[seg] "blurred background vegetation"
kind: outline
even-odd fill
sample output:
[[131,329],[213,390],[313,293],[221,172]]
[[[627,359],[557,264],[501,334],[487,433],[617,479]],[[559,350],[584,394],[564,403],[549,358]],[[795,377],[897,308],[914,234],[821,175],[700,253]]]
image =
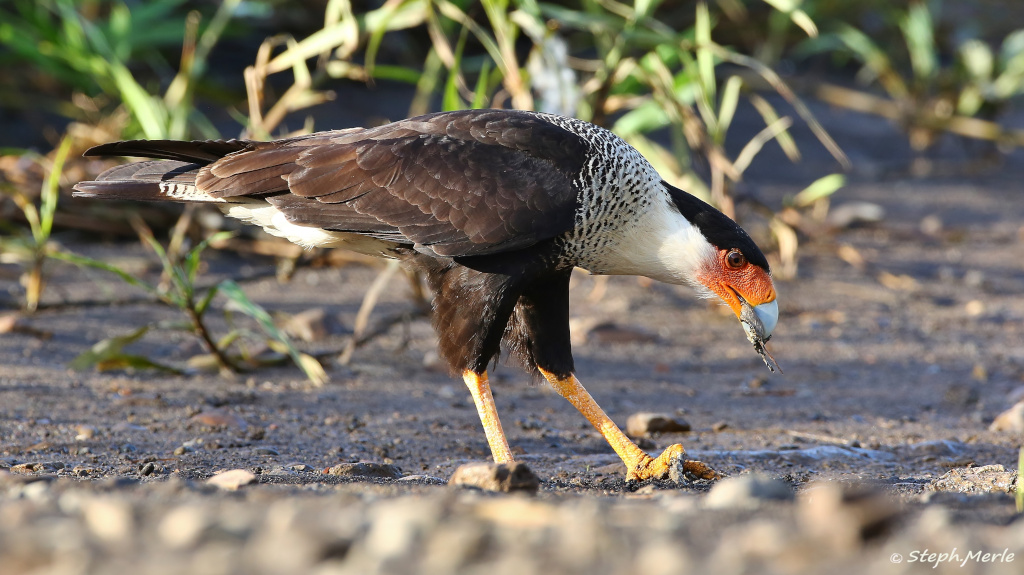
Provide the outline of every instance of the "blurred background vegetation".
[[[168,274],[187,263],[182,288],[190,301],[202,240],[230,223],[173,208],[71,201],[68,192],[72,183],[93,177],[111,162],[81,159],[81,152],[98,143],[130,138],[272,138],[318,130],[377,124],[431,111],[478,107],[531,109],[575,116],[611,129],[638,148],[669,181],[753,226],[782,280],[797,275],[798,244],[812,237],[852,164],[811,110],[827,105],[885,118],[899,125],[913,154],[909,173],[928,173],[930,153],[944,140],[958,141],[970,162],[998,163],[1004,152],[1024,143],[1024,133],[1006,122],[1024,89],[1024,6],[1010,0],[683,0],[479,0],[4,0],[0,14],[0,272],[20,278],[21,296],[2,305],[32,311],[40,306],[50,260],[86,262],[59,238],[134,236],[144,227],[127,223],[136,214],[171,244],[158,253]],[[775,147],[795,164],[807,155],[791,133],[798,128],[814,135],[803,139],[830,155],[832,169],[796,186],[781,202],[761,199],[742,184],[745,171],[767,147]],[[278,256],[283,277],[310,255],[264,236],[215,237],[212,246]],[[738,113],[755,114],[757,129],[738,130],[734,124]],[[222,370],[232,365],[207,334],[205,340]]]

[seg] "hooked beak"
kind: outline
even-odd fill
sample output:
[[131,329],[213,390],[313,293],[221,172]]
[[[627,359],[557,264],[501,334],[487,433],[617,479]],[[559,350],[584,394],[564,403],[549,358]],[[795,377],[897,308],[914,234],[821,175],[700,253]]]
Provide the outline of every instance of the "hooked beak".
[[760,321],[763,330],[761,336],[764,342],[769,340],[777,324],[779,311],[777,300],[754,306],[753,310],[756,316]]

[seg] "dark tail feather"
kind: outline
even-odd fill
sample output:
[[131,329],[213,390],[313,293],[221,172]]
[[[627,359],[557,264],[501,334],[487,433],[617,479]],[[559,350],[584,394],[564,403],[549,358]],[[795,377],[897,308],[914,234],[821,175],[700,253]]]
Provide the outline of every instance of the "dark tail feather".
[[231,140],[181,141],[165,140],[137,140],[117,142],[96,146],[86,151],[84,156],[124,156],[174,160],[205,165],[215,161],[227,155],[253,147],[254,142],[233,139]]
[[172,201],[187,202],[220,202],[224,201],[198,190],[195,184],[196,177],[202,165],[190,162],[157,160],[140,162],[116,166],[100,174],[95,181],[86,181],[75,184],[73,196],[112,200]]

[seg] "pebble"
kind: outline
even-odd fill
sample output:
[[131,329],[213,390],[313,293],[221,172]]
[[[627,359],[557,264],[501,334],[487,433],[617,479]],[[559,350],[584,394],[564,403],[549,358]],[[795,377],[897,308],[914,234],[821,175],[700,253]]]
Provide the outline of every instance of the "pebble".
[[257,455],[270,456],[278,456],[280,452],[276,449],[271,447],[258,447],[253,450],[253,454]]
[[704,501],[705,507],[712,509],[755,509],[762,506],[767,501],[789,501],[794,499],[793,489],[786,482],[761,474],[753,473],[723,479],[714,485]]
[[112,542],[120,542],[129,538],[134,531],[135,522],[131,508],[128,502],[111,498],[91,498],[82,502],[82,512],[86,523],[94,535],[102,540]]
[[65,467],[63,463],[59,462],[33,462],[29,463],[24,463],[11,466],[10,473],[28,474],[44,472],[50,473],[55,472]]
[[191,417],[190,421],[197,424],[209,427],[223,427],[244,430],[248,429],[248,425],[244,419],[233,413],[220,409],[213,409],[201,412]]
[[234,491],[243,486],[253,483],[256,479],[256,475],[246,469],[235,469],[219,473],[208,479],[207,483],[224,490]]
[[456,469],[448,483],[453,486],[474,487],[488,491],[505,492],[520,491],[534,493],[538,490],[540,482],[536,475],[523,463],[517,462],[506,464],[499,464],[484,462],[474,462],[462,465]]
[[712,430],[715,432],[720,432],[726,430],[731,426],[727,422],[723,421],[719,421],[712,425]]
[[444,479],[424,474],[417,474],[415,475],[411,475],[400,478],[399,481],[408,482],[419,482],[434,485],[443,485],[447,483]]
[[897,501],[880,491],[866,487],[852,487],[830,482],[815,482],[801,492],[798,497],[797,515],[804,530],[836,551],[850,552],[861,548],[868,540],[882,536],[895,524],[902,509]]
[[1024,399],[1009,409],[996,416],[989,428],[990,431],[1004,431],[1018,433],[1024,433]]
[[196,545],[210,525],[210,521],[204,508],[197,505],[184,505],[173,509],[165,515],[158,525],[157,531],[161,539],[172,549],[180,549]]
[[856,224],[865,223],[877,223],[885,219],[885,209],[881,206],[877,204],[863,201],[852,201],[832,207],[829,211],[827,220],[830,225],[836,228],[845,228]]
[[926,489],[932,491],[946,491],[969,494],[990,493],[1014,493],[1018,478],[1016,472],[1007,470],[1000,464],[969,468],[956,468],[952,469],[927,485]]
[[356,463],[342,463],[328,468],[323,472],[328,475],[347,477],[375,478],[384,479],[397,479],[402,477],[402,473],[399,467],[393,465],[368,462],[360,462]]
[[690,424],[683,420],[675,418],[672,414],[658,413],[640,412],[630,416],[627,421],[627,435],[634,437],[638,437],[653,433],[687,432],[691,430]]
[[294,471],[303,472],[308,472],[315,471],[313,467],[304,463],[298,462],[293,462],[281,467]]
[[75,427],[76,434],[75,439],[77,441],[85,441],[93,438],[99,430],[93,425],[82,424]]

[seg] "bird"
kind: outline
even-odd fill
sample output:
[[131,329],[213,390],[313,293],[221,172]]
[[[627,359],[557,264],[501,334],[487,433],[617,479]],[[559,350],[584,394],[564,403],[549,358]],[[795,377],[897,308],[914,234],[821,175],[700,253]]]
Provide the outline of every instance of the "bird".
[[339,248],[398,261],[423,274],[432,294],[432,323],[438,337],[439,356],[470,390],[495,464],[515,462],[488,383],[488,368],[504,348],[506,355],[543,377],[601,433],[625,465],[627,482],[689,477],[713,480],[721,476],[710,465],[686,458],[683,445],[672,445],[655,457],[642,450],[621,431],[577,378],[570,342],[569,281],[574,267],[599,275],[634,275],[695,288],[699,297],[721,299],[735,314],[755,349],[773,372],[777,365],[764,348],[779,320],[776,291],[766,257],[740,225],[702,200],[669,184],[635,148],[608,130],[575,118],[530,111],[479,109],[427,114],[374,127],[347,128],[263,142],[239,139],[194,141],[138,140],[103,144],[87,150],[85,156],[128,156],[148,159],[116,166],[73,187],[77,198],[213,203],[226,214],[305,247]]

